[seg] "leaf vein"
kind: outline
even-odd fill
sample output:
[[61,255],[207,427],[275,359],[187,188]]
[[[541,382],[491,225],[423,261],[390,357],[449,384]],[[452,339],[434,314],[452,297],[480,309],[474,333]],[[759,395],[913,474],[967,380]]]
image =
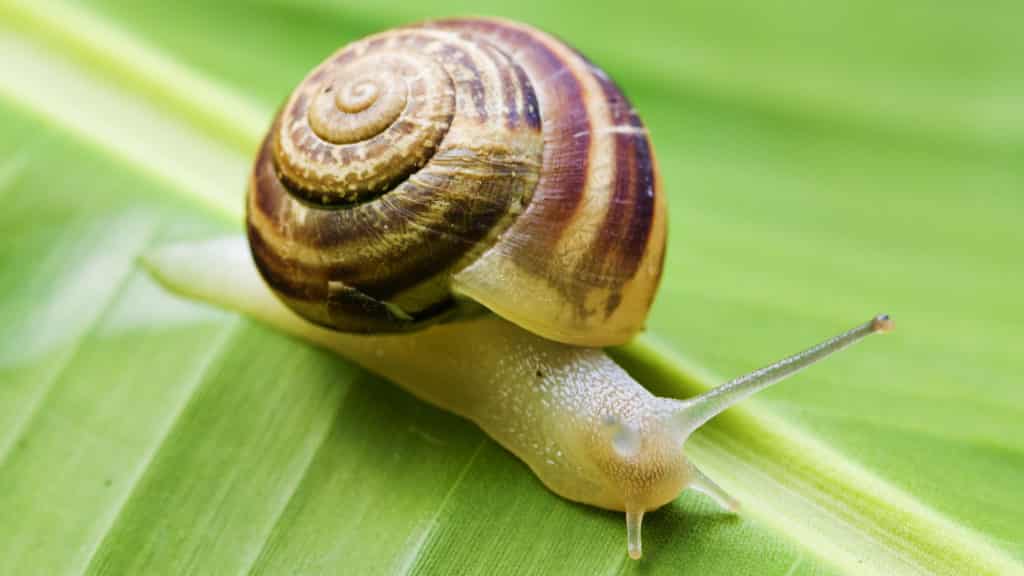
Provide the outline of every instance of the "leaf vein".
[[188,391],[181,398],[173,413],[149,450],[143,456],[142,460],[122,492],[123,498],[111,507],[112,512],[101,535],[91,549],[83,564],[82,574],[102,572],[102,567],[93,565],[101,559],[97,554],[103,549],[131,498],[138,489],[150,466],[200,388],[207,375],[208,371],[222,355],[226,348],[243,324],[242,320],[236,317],[230,320],[219,333],[206,354],[197,365],[197,369],[184,384]]

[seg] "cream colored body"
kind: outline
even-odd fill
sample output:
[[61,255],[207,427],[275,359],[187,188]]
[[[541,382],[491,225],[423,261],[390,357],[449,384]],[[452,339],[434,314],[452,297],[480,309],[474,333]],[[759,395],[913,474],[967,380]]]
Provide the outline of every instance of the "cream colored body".
[[158,279],[176,292],[241,312],[334,351],[395,382],[422,399],[471,420],[529,466],[547,487],[564,498],[608,509],[626,511],[628,550],[633,559],[641,556],[641,524],[644,513],[672,501],[687,487],[706,493],[728,509],[737,509],[737,503],[687,460],[681,448],[690,433],[728,406],[871,334],[891,330],[892,322],[883,315],[803,352],[725,384],[691,400],[681,401],[653,396],[598,349],[577,347],[544,339],[494,315],[485,315],[473,320],[437,325],[415,333],[366,336],[341,333],[310,324],[281,303],[264,283],[254,265],[244,237],[165,247],[150,255],[145,262]]
[[367,337],[327,335],[324,344],[398,384],[423,399],[475,422],[494,439],[525,462],[550,489],[566,498],[612,510],[654,509],[676,498],[685,486],[689,467],[681,456],[681,434],[672,430],[671,400],[655,398],[598,349],[579,348],[544,340],[495,315],[487,315],[477,320],[434,327],[417,334]]

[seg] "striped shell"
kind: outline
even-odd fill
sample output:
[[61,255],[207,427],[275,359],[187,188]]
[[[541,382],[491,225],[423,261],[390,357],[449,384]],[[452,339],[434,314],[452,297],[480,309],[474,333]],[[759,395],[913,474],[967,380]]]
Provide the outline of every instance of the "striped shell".
[[465,316],[481,305],[536,334],[566,343],[598,347],[626,342],[642,328],[660,276],[665,242],[665,212],[653,151],[645,128],[617,86],[599,69],[559,40],[525,25],[497,20],[466,19],[430,22],[388,31],[345,46],[311,72],[292,94],[268,133],[254,166],[248,201],[247,227],[253,256],[265,280],[289,307],[314,322],[348,332],[399,332]]

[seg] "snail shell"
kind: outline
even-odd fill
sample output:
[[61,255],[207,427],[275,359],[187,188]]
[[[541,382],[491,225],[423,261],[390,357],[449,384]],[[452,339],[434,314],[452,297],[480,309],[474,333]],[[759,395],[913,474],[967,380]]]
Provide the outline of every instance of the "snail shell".
[[542,337],[571,344],[600,346],[624,343],[642,328],[660,277],[665,243],[665,209],[648,132],[620,90],[601,70],[554,37],[523,25],[499,20],[466,19],[431,22],[389,31],[347,45],[313,70],[289,97],[263,143],[251,177],[247,219],[250,246],[261,275],[288,307],[315,323],[346,332],[399,332],[465,317],[482,306]]

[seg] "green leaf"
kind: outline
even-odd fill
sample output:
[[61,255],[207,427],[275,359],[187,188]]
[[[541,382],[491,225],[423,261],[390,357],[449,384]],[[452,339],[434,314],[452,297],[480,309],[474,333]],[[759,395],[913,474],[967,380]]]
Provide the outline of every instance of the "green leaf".
[[[0,230],[0,314],[6,328],[0,338],[0,574],[115,573],[649,572],[668,573],[1023,573],[1024,389],[1019,382],[1020,213],[1024,213],[1024,76],[1018,72],[1024,39],[1016,30],[1024,9],[1013,3],[797,4],[586,9],[572,3],[533,3],[507,7],[430,1],[411,7],[223,2],[45,4],[0,2]],[[590,55],[620,81],[652,129],[673,212],[667,270],[646,338],[616,354],[633,373],[662,393],[687,394],[780,357],[882,309],[894,314],[900,330],[839,357],[717,419],[688,446],[693,458],[745,502],[744,513],[733,518],[690,493],[647,520],[645,560],[627,562],[621,517],[562,501],[545,490],[522,465],[468,423],[430,407],[356,367],[250,320],[168,295],[137,266],[137,257],[158,245],[237,232],[249,156],[274,107],[313,64],[347,40],[412,19],[468,12],[505,14],[556,32]]]

